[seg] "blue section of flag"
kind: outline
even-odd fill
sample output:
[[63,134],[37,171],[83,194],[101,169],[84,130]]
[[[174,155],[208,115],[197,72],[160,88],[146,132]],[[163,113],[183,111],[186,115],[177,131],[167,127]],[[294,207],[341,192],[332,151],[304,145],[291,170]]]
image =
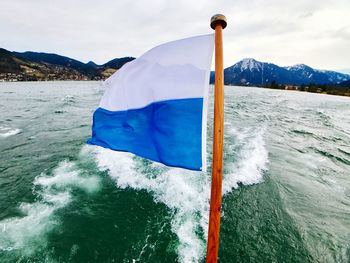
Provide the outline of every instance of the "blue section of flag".
[[203,98],[192,98],[190,99],[180,99],[155,102],[143,108],[123,111],[109,111],[99,107],[95,112],[93,117],[92,138],[86,143],[97,145],[114,150],[123,151],[127,151],[148,159],[159,162],[169,166],[173,166],[185,168],[193,170],[201,170],[202,166],[202,122]]

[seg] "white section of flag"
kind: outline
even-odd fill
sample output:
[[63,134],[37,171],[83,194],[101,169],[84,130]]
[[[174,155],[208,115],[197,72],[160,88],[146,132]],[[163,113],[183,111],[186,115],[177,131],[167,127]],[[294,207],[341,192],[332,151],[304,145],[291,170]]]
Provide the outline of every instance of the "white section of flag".
[[[110,111],[121,111],[142,108],[154,102],[169,100],[192,98],[204,98],[204,108],[208,107],[206,104],[209,84],[208,82],[212,58],[214,42],[214,34],[208,34],[179,40],[166,43],[158,46],[150,50],[138,58],[126,64],[109,78],[105,81],[106,91],[100,103],[99,107],[103,108]],[[206,120],[206,111],[202,118]]]

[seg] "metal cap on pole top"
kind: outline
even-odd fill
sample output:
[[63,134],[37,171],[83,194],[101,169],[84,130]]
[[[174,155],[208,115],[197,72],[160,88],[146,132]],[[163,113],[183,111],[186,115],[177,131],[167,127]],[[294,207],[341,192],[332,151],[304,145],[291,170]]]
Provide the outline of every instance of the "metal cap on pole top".
[[222,193],[222,182],[223,160],[223,148],[224,116],[224,95],[223,86],[224,82],[223,65],[223,52],[222,31],[227,25],[226,16],[218,14],[211,18],[210,26],[215,30],[215,86],[214,109],[214,122],[213,145],[212,172],[212,180],[211,189],[210,208],[209,223],[206,260],[207,263],[217,263],[219,242],[220,222],[220,216]]
[[227,24],[227,21],[225,16],[221,14],[217,14],[213,16],[212,17],[210,23],[211,28],[215,30],[216,26],[217,25],[221,25],[222,29],[226,28]]

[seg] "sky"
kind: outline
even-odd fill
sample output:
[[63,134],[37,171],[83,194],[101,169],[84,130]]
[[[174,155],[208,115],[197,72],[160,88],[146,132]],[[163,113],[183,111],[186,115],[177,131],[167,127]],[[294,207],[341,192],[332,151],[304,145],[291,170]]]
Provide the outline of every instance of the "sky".
[[118,0],[0,0],[0,47],[13,51],[33,51],[54,53],[74,58],[83,62],[93,61],[98,64],[102,64],[114,58],[129,56],[137,57],[157,45],[174,40],[213,32],[209,25],[211,16],[220,12],[227,17],[228,25],[224,32],[224,67],[230,66],[244,58],[254,58],[260,61],[269,62],[282,66],[298,64],[306,64],[314,68],[334,70],[350,73],[350,0],[201,0],[195,1],[175,0],[140,0],[134,1]]

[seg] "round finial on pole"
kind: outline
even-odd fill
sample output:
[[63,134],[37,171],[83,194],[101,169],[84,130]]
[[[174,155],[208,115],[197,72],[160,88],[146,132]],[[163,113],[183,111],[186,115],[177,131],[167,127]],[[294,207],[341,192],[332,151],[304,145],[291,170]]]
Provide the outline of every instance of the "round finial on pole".
[[219,24],[221,25],[223,29],[227,26],[227,21],[225,16],[221,14],[217,14],[213,16],[212,16],[210,24],[211,28],[215,30],[215,27]]

